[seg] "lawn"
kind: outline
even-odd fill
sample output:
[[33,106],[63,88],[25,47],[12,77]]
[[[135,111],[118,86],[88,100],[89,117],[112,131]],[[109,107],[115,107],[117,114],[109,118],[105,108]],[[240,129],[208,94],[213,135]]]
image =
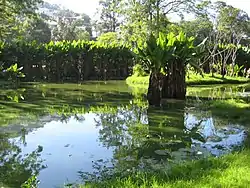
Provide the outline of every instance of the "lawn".
[[[223,79],[221,75],[215,74],[213,78],[210,74],[203,74],[203,76],[202,76],[198,74],[192,74],[186,77],[187,86],[188,85],[201,85],[220,84],[241,84],[245,83],[250,82],[250,80],[249,78],[239,77],[233,77],[227,76],[224,78]],[[149,82],[149,76],[139,77],[135,76],[131,76],[126,79],[127,84],[131,85],[144,84],[148,84]]]

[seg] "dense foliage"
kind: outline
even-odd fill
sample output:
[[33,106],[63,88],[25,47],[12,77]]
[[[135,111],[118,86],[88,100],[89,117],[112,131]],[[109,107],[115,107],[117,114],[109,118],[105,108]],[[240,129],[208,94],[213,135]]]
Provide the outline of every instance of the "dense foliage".
[[37,8],[38,4],[42,2],[42,0],[4,0],[0,1],[0,40],[4,40],[8,39],[12,37],[18,37],[22,31],[23,30],[22,25],[23,27],[22,23],[26,18],[30,18],[36,16],[35,11]]
[[182,31],[177,35],[170,33],[167,35],[160,33],[158,39],[152,35],[151,36],[143,48],[138,48],[139,55],[144,59],[143,64],[150,73],[148,93],[148,99],[150,104],[155,105],[160,105],[161,97],[166,98],[173,98],[184,99],[186,94],[186,86],[185,82],[186,76],[186,69],[187,65],[191,65],[197,70],[199,70],[199,66],[195,63],[198,61],[199,57],[203,50],[202,49],[206,41],[203,41],[199,46],[194,46],[193,42],[195,37],[187,37]]
[[16,63],[18,67],[23,67],[23,73],[26,75],[24,79],[27,81],[42,81],[40,80],[57,82],[68,81],[79,81],[91,79],[103,80],[115,78],[118,79],[127,77],[134,62],[134,59],[129,49],[124,46],[117,44],[108,45],[97,42],[73,41],[74,42],[66,41],[59,42],[52,42],[43,44],[19,42],[14,44],[2,43],[0,51],[0,58],[1,64],[5,70],[12,65]]

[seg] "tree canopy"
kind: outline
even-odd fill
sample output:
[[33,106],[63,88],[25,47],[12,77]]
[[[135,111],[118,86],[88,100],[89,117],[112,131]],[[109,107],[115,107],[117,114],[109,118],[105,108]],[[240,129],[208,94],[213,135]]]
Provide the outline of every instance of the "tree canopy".
[[38,4],[42,3],[42,0],[2,0],[0,3],[0,38],[2,41],[5,37],[13,32],[17,32],[20,28],[18,27],[25,17],[30,17],[35,16],[35,11],[37,8]]

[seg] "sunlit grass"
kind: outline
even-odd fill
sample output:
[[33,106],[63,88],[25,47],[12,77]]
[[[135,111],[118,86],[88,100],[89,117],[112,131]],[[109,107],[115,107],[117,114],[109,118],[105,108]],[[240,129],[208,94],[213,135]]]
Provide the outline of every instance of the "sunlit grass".
[[[235,84],[246,83],[250,81],[250,79],[242,77],[235,77],[225,76],[223,79],[221,75],[215,74],[213,78],[210,74],[203,74],[203,76],[202,76],[198,74],[191,74],[186,77],[186,81],[188,85],[198,85],[217,84]],[[126,79],[126,83],[130,85],[140,84],[144,85],[148,85],[149,83],[149,76],[139,77],[133,76],[131,76]]]
[[112,188],[139,188],[146,188],[150,187],[155,188],[177,188],[175,187],[183,188],[194,187],[201,188],[205,187],[209,188],[218,187],[249,187],[250,179],[250,152],[247,148],[244,151],[232,154],[227,155],[219,158],[213,158],[205,159],[197,161],[189,162],[173,166],[170,170],[164,170],[164,165],[161,171],[150,173],[140,173],[132,174],[124,178],[114,177],[110,180],[106,180],[101,182],[87,184],[80,187],[84,188],[88,188],[92,187],[101,188],[107,187]]

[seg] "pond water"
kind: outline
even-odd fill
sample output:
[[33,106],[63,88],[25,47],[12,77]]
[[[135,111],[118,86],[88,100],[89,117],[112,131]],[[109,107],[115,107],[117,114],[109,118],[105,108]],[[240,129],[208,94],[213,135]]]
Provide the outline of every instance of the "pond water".
[[188,94],[190,98],[189,102],[177,101],[171,101],[159,108],[148,108],[146,101],[142,98],[143,89],[138,91],[132,90],[122,82],[110,82],[106,83],[92,83],[81,86],[65,85],[38,85],[26,86],[22,94],[25,100],[19,104],[9,103],[10,110],[19,109],[16,113],[22,114],[22,118],[8,121],[8,125],[0,126],[1,133],[0,166],[0,186],[7,187],[18,187],[31,176],[37,174],[40,188],[59,187],[69,183],[81,183],[98,178],[128,173],[132,171],[159,168],[160,164],[167,161],[169,165],[186,160],[192,160],[212,156],[219,156],[232,151],[242,146],[247,136],[245,126],[238,123],[231,123],[199,107],[200,100],[205,98],[210,99],[221,99],[241,96],[248,90],[249,86],[234,87],[230,86],[207,87],[197,87],[189,88]]

